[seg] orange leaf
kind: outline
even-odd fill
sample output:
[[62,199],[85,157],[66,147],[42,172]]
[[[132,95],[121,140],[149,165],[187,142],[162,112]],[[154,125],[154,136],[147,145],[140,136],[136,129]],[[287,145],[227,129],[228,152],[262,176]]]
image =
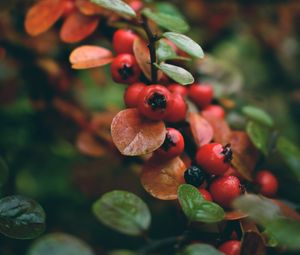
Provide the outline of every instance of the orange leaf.
[[245,213],[235,210],[231,211],[225,212],[225,215],[224,219],[227,220],[231,221],[232,220],[238,220],[244,218],[248,217],[247,216]]
[[71,55],[70,55],[69,59],[72,65],[72,68],[77,69],[84,69],[88,68],[99,67],[105,65],[109,63],[113,60],[112,52],[111,51],[101,47],[85,45],[86,46],[81,46],[72,51]]
[[37,2],[35,5],[31,7],[27,13],[25,20],[25,28],[28,34],[35,36],[40,34],[46,31],[62,16],[64,9],[64,1],[60,0],[44,0]]
[[87,0],[76,0],[75,5],[76,3],[76,7],[80,10],[81,13],[85,15],[90,15],[101,14],[106,11],[105,10],[99,6]]
[[113,141],[118,149],[122,154],[130,156],[141,155],[145,154],[150,153],[159,148],[165,139],[166,133],[166,129],[164,123],[161,121],[156,122],[143,118],[139,113],[137,109],[127,109],[118,113],[114,118],[111,125],[111,132]]
[[271,199],[272,202],[278,206],[279,206],[280,209],[284,216],[285,215],[287,217],[292,218],[296,220],[300,220],[300,214],[296,211],[288,206],[288,205],[283,202],[279,200],[273,199]]
[[82,154],[87,155],[93,157],[97,157],[101,156],[105,153],[105,149],[103,147],[100,142],[97,141],[95,136],[92,134],[88,132],[81,132],[78,136],[77,138],[76,145],[79,150]]
[[199,147],[210,142],[212,140],[213,136],[213,131],[212,127],[207,120],[202,117],[199,113],[191,112],[189,114],[189,121],[191,129],[192,134],[197,145]]
[[64,22],[60,32],[60,37],[64,42],[69,43],[73,43],[78,42],[85,38],[94,32],[98,25],[99,21],[99,17],[95,16],[86,16],[79,12],[80,11],[75,11],[68,16]]
[[184,183],[184,174],[186,167],[182,160],[178,157],[172,159],[167,161],[162,161],[160,157],[160,159],[152,157],[144,166],[142,170],[141,176],[141,180],[142,184],[146,191],[156,198],[164,200],[173,200],[177,199],[177,190],[179,186]]

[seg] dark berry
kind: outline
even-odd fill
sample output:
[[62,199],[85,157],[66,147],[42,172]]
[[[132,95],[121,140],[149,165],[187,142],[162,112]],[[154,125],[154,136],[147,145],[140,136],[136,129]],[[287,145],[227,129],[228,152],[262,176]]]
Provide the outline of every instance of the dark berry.
[[191,166],[184,172],[184,176],[185,182],[192,185],[196,187],[198,187],[202,184],[203,184],[206,178],[204,171],[199,168],[200,167],[195,166]]

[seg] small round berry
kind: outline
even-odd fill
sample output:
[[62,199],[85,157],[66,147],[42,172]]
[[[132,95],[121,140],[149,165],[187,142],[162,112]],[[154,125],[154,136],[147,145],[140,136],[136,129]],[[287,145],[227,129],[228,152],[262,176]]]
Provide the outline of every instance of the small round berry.
[[206,114],[210,116],[212,116],[212,115],[220,118],[224,118],[225,116],[225,112],[223,108],[221,106],[217,105],[209,105],[205,107],[202,111],[202,112],[205,116]]
[[240,182],[238,178],[234,176],[221,176],[214,180],[211,184],[209,190],[211,194],[214,201],[219,204],[223,207],[226,208],[230,208],[232,201],[239,196],[242,192],[241,186]]
[[129,4],[132,9],[136,12],[137,12],[143,8],[143,4],[142,1],[136,0],[134,0],[129,3]]
[[211,85],[205,84],[194,84],[189,87],[189,89],[188,94],[190,98],[198,107],[202,109],[209,105],[212,101],[213,97],[213,88]]
[[171,110],[170,106],[171,93],[165,87],[160,85],[155,84],[153,85],[147,86],[140,92],[138,102],[138,108],[141,114],[148,118],[152,120],[162,120],[168,115],[170,110]]
[[187,95],[188,91],[186,87],[176,83],[174,83],[167,86],[167,87],[170,92],[175,94],[176,93],[180,94],[183,97]]
[[120,54],[116,57],[115,57],[111,65],[111,67],[112,77],[115,82],[129,84],[136,82],[139,78],[141,72],[139,67],[134,56],[130,54]]
[[211,195],[206,189],[200,188],[199,191],[205,200],[212,202],[213,200]]
[[156,151],[156,154],[164,158],[173,158],[180,155],[183,152],[184,148],[184,139],[182,135],[177,129],[171,128],[167,128],[167,131],[165,140],[161,147]]
[[186,183],[189,184],[194,185],[192,186],[199,187],[205,181],[206,177],[204,171],[199,168],[200,167],[194,166],[190,166],[184,173],[184,178]]
[[256,175],[255,182],[259,185],[261,194],[268,197],[273,197],[277,193],[278,187],[278,183],[277,179],[270,171],[266,170],[260,170]]
[[138,106],[138,100],[140,92],[147,86],[145,84],[140,82],[141,83],[135,83],[127,87],[127,88],[124,94],[124,101],[127,107],[130,108],[134,108]]
[[169,111],[168,115],[166,115],[165,120],[169,122],[175,122],[184,121],[186,117],[187,109],[187,105],[185,101],[181,95],[179,94],[172,94],[171,97],[170,104],[170,108],[173,109]]
[[224,148],[221,144],[217,143],[209,143],[211,144],[206,144],[201,146],[198,150],[196,154],[196,160],[197,164],[203,168],[206,172],[212,175],[221,175],[225,173],[228,169],[230,166],[230,162],[232,159],[232,150],[231,150],[229,145],[226,145]]
[[232,240],[228,241],[219,246],[219,248],[218,249],[223,253],[227,255],[238,255],[240,254],[241,246],[241,242],[236,240]]
[[133,54],[133,46],[134,40],[138,37],[134,32],[130,30],[119,29],[114,33],[112,41],[114,50],[117,54],[126,53]]

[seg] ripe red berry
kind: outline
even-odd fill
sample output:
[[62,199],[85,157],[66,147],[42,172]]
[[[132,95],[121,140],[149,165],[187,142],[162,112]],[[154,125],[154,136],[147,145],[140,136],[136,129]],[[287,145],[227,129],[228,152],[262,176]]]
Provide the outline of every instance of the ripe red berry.
[[177,93],[181,95],[183,97],[187,95],[188,91],[186,87],[176,83],[174,83],[167,86],[167,88],[168,88],[170,92],[175,93],[173,94]]
[[240,196],[241,192],[242,192],[240,182],[238,178],[234,176],[221,176],[214,180],[211,184],[209,188],[209,190],[211,194],[214,201],[219,204],[223,207],[226,208],[230,208],[232,202],[236,197]]
[[139,67],[134,56],[130,54],[119,54],[113,61],[111,65],[111,69],[112,75],[113,80],[119,83],[121,83],[130,84],[135,82],[138,81],[141,72]]
[[139,95],[138,104],[138,108],[141,114],[148,118],[152,120],[161,120],[165,118],[169,113],[171,104],[170,103],[171,98],[171,94],[168,90],[168,89],[163,86],[155,84],[155,85],[146,86],[141,92]]
[[168,115],[166,115],[165,120],[169,122],[175,122],[184,121],[186,116],[187,110],[187,106],[185,101],[181,95],[179,94],[173,94],[171,95],[170,104],[170,108],[173,110],[169,111]]
[[222,244],[218,249],[222,252],[227,255],[238,255],[240,254],[241,246],[241,242],[236,240],[231,240]]
[[256,175],[255,182],[259,185],[261,194],[268,197],[273,197],[277,193],[278,187],[278,183],[277,179],[270,171],[266,170],[261,170],[263,171],[259,171]]
[[138,106],[138,100],[140,92],[147,86],[145,84],[140,82],[141,83],[135,83],[127,87],[127,88],[124,94],[124,101],[127,107],[130,108],[134,108]]
[[210,116],[216,116],[222,118],[226,117],[225,116],[225,112],[223,108],[221,106],[217,105],[209,105],[205,107],[202,111],[202,113],[205,115],[206,114]]
[[204,171],[197,166],[190,166],[184,173],[184,178],[186,183],[189,184],[190,184],[198,188],[199,186],[203,184],[206,178]]
[[197,164],[203,168],[207,173],[214,175],[221,175],[225,173],[228,169],[230,166],[230,162],[232,159],[232,151],[229,146],[227,146],[223,147],[221,144],[217,143],[209,143],[211,144],[206,144],[200,147],[198,150],[196,154],[196,160]]
[[136,0],[134,0],[129,3],[129,4],[132,9],[136,12],[137,12],[143,8],[143,4],[142,1]]
[[202,109],[209,105],[212,101],[213,97],[213,88],[211,85],[207,84],[194,84],[189,87],[189,89],[188,94],[190,98],[198,107]]
[[213,200],[211,194],[205,189],[202,188],[198,189],[201,194],[204,198],[205,200],[210,201],[212,202]]
[[114,50],[117,54],[126,53],[133,54],[133,46],[134,40],[138,37],[134,32],[130,30],[119,29],[114,33],[112,41]]
[[178,156],[183,153],[184,147],[184,139],[182,135],[177,129],[171,128],[167,128],[167,131],[165,140],[161,147],[156,151],[156,154],[164,158],[172,158]]

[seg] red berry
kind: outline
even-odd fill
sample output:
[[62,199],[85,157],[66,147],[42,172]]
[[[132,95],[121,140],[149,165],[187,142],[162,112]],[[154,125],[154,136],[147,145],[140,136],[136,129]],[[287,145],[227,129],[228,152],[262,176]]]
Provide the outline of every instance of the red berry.
[[188,94],[190,98],[198,107],[202,109],[209,105],[212,101],[213,97],[213,88],[211,85],[205,84],[192,84],[189,89]]
[[200,188],[199,191],[204,198],[205,200],[210,201],[212,202],[213,200],[211,195],[206,189]]
[[167,88],[168,88],[170,92],[175,93],[173,94],[177,93],[184,97],[185,96],[186,96],[188,92],[186,87],[176,83],[174,83],[167,86]]
[[112,77],[115,82],[129,84],[136,82],[139,78],[141,72],[139,67],[134,56],[130,54],[119,54],[113,61],[111,65],[111,67]]
[[231,240],[222,244],[218,249],[222,252],[227,255],[238,255],[240,254],[241,246],[241,242],[236,240]]
[[146,86],[141,92],[139,95],[138,104],[138,108],[141,114],[148,118],[152,120],[161,120],[165,118],[169,113],[171,105],[170,102],[171,98],[171,94],[168,90],[168,89],[163,86],[155,84],[155,85]]
[[259,185],[261,194],[268,197],[273,197],[277,193],[278,187],[278,183],[277,179],[270,171],[266,170],[261,170],[263,171],[259,171],[256,175],[255,182]]
[[133,45],[134,41],[138,36],[130,30],[119,29],[114,33],[112,41],[114,50],[117,54],[126,53],[133,54]]
[[136,0],[133,1],[132,0],[129,4],[132,9],[136,12],[137,12],[143,8],[143,4],[142,1]]
[[147,86],[143,83],[135,83],[129,86],[128,86],[124,94],[124,101],[127,107],[130,108],[134,108],[138,106],[138,100],[140,92]]
[[219,204],[223,207],[226,208],[230,208],[232,201],[241,194],[241,187],[240,182],[238,178],[234,176],[221,176],[214,180],[210,186],[209,190],[211,194],[214,201]]
[[75,11],[76,8],[74,0],[68,0],[64,2],[64,7],[63,16],[65,17],[69,15],[74,11]]
[[217,105],[209,105],[205,107],[202,111],[203,114],[208,114],[210,116],[214,116],[222,118],[226,117],[225,116],[225,112],[223,108],[221,106]]
[[158,155],[165,158],[172,158],[178,156],[183,152],[184,148],[184,139],[181,133],[177,130],[173,128],[167,128],[167,132],[165,140],[161,147],[156,151],[157,155]]
[[170,110],[167,116],[166,114],[165,120],[169,122],[175,122],[184,121],[186,116],[187,110],[187,106],[184,100],[180,94],[173,94],[172,96],[171,94],[170,104],[171,112]]
[[211,144],[206,144],[200,147],[197,152],[196,155],[196,160],[197,164],[201,167],[208,173],[212,175],[221,175],[225,173],[228,169],[230,166],[230,162],[232,159],[232,152],[229,146],[227,146],[223,147],[221,144],[217,143],[209,143]]

